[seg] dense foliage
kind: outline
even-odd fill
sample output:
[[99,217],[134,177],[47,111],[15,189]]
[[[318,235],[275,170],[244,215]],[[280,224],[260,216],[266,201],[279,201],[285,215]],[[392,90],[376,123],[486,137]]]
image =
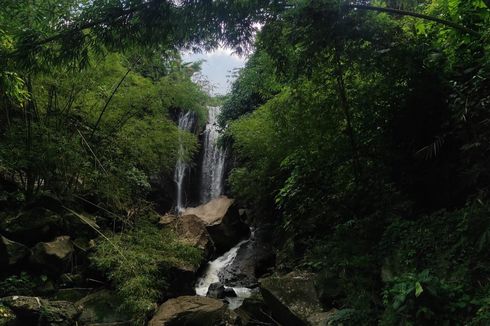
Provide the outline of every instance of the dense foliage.
[[284,270],[307,268],[318,272],[322,279],[325,308],[339,308],[337,320],[348,324],[421,325],[472,323],[476,325],[488,323],[488,256],[484,249],[489,230],[487,185],[488,177],[486,125],[490,92],[488,74],[490,61],[488,44],[490,11],[483,1],[434,1],[376,2],[378,6],[406,10],[433,17],[440,17],[472,29],[475,33],[466,33],[459,28],[412,17],[393,16],[375,11],[347,11],[336,1],[296,1],[293,8],[264,26],[258,36],[255,52],[240,74],[224,107],[223,124],[230,124],[226,139],[234,145],[235,165],[229,180],[235,195],[250,206],[269,211],[272,222],[280,226],[277,244],[281,257],[278,267]]
[[[184,63],[174,45],[169,47],[167,38],[151,47],[140,47],[152,32],[148,30],[140,39],[128,32],[129,27],[118,20],[106,26],[116,9],[130,5],[117,1],[62,1],[3,1],[0,13],[0,173],[1,236],[33,246],[39,241],[52,241],[54,236],[69,235],[76,248],[66,265],[61,264],[54,272],[25,260],[13,267],[4,266],[4,243],[0,244],[0,298],[10,295],[51,296],[55,290],[65,286],[60,274],[89,275],[98,279],[97,288],[105,283],[116,291],[123,300],[121,309],[132,318],[135,324],[142,325],[157,303],[167,297],[169,271],[171,267],[183,265],[195,266],[200,258],[199,250],[181,244],[170,231],[157,228],[155,206],[170,208],[173,204],[173,170],[178,159],[188,161],[198,152],[198,140],[195,134],[179,130],[174,119],[182,111],[194,111],[200,124],[205,123],[206,107],[209,97],[191,78],[200,68],[200,64]],[[87,22],[93,22],[103,16],[100,23],[106,27],[82,27]],[[1,306],[0,325],[12,316]],[[160,192],[158,203],[150,201],[154,191]],[[88,245],[88,240],[100,238],[95,246]],[[164,14],[153,9],[144,13]],[[95,286],[79,282],[77,287]],[[156,28],[158,23],[143,19]],[[172,32],[162,27],[162,33]],[[133,17],[140,24],[141,18]]]
[[[269,1],[73,0],[4,0],[0,12],[0,234],[2,249],[7,245],[30,250],[40,243],[67,234],[76,248],[65,264],[33,271],[25,257],[0,270],[0,296],[50,294],[64,284],[62,274],[91,274],[98,282],[116,290],[135,324],[143,324],[157,303],[171,296],[167,280],[173,268],[184,265],[196,268],[202,253],[179,242],[172,230],[156,227],[154,206],[172,207],[172,171],[178,159],[189,160],[198,153],[198,136],[178,130],[174,119],[181,111],[193,111],[203,125],[207,104],[224,105],[220,123],[228,128],[222,143],[232,145],[233,159],[229,183],[238,202],[256,211],[257,221],[276,225],[277,272],[305,269],[318,273],[324,309],[333,311],[331,322],[347,325],[484,325],[490,323],[490,263],[487,249],[490,239],[489,157],[490,53],[490,5],[488,0],[273,0]],[[180,49],[207,50],[220,45],[231,46],[238,52],[254,49],[245,68],[240,71],[228,97],[211,99],[192,78],[200,66],[181,62]],[[0,326],[14,317],[8,308],[0,304]],[[156,186],[160,192],[159,203],[152,201]]]

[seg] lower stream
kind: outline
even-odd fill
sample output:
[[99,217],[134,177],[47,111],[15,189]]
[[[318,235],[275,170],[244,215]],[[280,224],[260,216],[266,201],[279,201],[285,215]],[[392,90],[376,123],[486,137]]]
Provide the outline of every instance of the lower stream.
[[241,287],[231,287],[226,285],[226,281],[220,280],[220,273],[233,263],[237,255],[238,250],[244,245],[245,245],[251,240],[249,239],[241,242],[220,257],[208,263],[208,264],[202,276],[197,281],[195,290],[197,295],[202,296],[206,296],[210,285],[217,282],[221,282],[227,288],[232,288],[235,292],[237,296],[235,297],[225,297],[229,304],[229,309],[236,309],[243,303],[244,299],[249,297],[253,294],[251,288]]

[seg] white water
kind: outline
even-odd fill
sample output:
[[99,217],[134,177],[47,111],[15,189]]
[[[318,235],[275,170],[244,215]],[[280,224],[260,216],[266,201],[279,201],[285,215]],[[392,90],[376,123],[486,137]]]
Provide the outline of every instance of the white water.
[[174,181],[176,184],[177,193],[176,196],[176,211],[181,212],[184,207],[184,189],[183,185],[184,179],[189,168],[189,165],[185,162],[184,158],[186,149],[184,147],[182,136],[182,131],[189,131],[192,129],[194,122],[194,114],[190,112],[185,113],[181,112],[179,118],[178,126],[181,131],[179,133],[179,141],[178,160],[175,168],[174,175]]
[[[226,151],[219,147],[217,142],[220,135],[220,130],[218,124],[218,119],[221,109],[220,107],[208,107],[208,121],[203,136],[203,157],[201,169],[200,196],[200,200],[203,204],[222,195],[223,191]],[[202,277],[198,279],[195,289],[198,296],[206,296],[210,285],[219,281],[219,273],[233,262],[237,255],[239,248],[249,240],[246,240],[239,243],[223,255],[213,261],[209,262]],[[237,295],[237,297],[227,297],[228,304],[229,309],[234,309],[242,305],[244,299],[250,297],[252,293],[251,289],[243,287],[231,287]],[[229,288],[225,283],[225,288]]]
[[208,121],[204,133],[203,142],[204,150],[201,173],[200,196],[201,203],[205,203],[221,195],[223,191],[224,176],[226,152],[218,146],[217,142],[220,134],[220,130],[218,124],[218,117],[221,111],[221,107],[208,107]]
[[[244,240],[231,249],[223,255],[215,260],[208,263],[208,265],[202,277],[197,281],[195,290],[197,295],[202,296],[206,296],[210,285],[213,283],[220,282],[219,277],[219,272],[231,264],[232,264],[237,255],[239,248],[250,240]],[[250,297],[252,293],[251,289],[243,287],[230,287],[224,286],[227,288],[232,288],[238,296],[234,298],[227,298],[229,304],[229,308],[232,309],[238,308],[242,303],[244,299]]]

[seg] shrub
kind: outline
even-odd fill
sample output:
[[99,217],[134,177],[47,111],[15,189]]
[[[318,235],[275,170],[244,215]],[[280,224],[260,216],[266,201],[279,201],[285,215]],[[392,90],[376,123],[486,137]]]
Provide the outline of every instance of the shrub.
[[381,320],[381,325],[432,325],[461,324],[461,312],[470,305],[470,297],[464,293],[461,285],[456,283],[448,283],[430,274],[429,270],[425,270],[417,274],[406,274],[396,278],[388,284],[383,294],[383,299],[386,309]]
[[91,261],[96,268],[104,272],[113,283],[123,302],[122,308],[134,316],[135,324],[143,324],[149,313],[153,311],[157,303],[165,297],[168,286],[165,278],[171,266],[197,266],[200,262],[202,253],[199,249],[181,244],[170,230],[162,230],[146,221],[140,223],[128,232],[111,236],[104,240],[100,240],[97,246],[96,251],[91,257]]

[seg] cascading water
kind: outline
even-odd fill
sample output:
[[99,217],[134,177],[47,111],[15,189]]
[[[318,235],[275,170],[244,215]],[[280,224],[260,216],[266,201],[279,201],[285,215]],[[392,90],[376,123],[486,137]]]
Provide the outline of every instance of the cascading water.
[[[222,256],[213,261],[209,262],[207,267],[202,277],[198,281],[195,289],[198,296],[206,296],[210,285],[220,281],[219,275],[221,271],[231,264],[237,256],[237,253],[241,246],[246,244],[250,240],[246,240],[239,243]],[[237,296],[227,298],[230,310],[238,307],[242,304],[244,299],[250,297],[252,293],[251,289],[243,287],[224,287],[228,288],[232,288]]]
[[218,139],[220,134],[220,130],[218,124],[218,117],[221,111],[221,107],[208,107],[208,121],[203,136],[203,145],[204,149],[201,173],[200,196],[201,203],[205,203],[212,199],[216,198],[222,194],[223,189],[225,166],[226,151],[218,146]]
[[[176,197],[176,211],[181,212],[184,207],[184,186],[183,188],[184,179],[189,168],[189,165],[185,162],[184,158],[186,150],[183,143],[183,137],[182,132],[179,132],[179,139],[178,160],[175,168],[174,175],[174,181],[176,185],[177,192]],[[185,131],[191,131],[195,120],[193,112],[181,112],[179,116],[178,126],[180,130]]]
[[[220,135],[220,130],[218,124],[218,118],[221,111],[221,107],[208,107],[208,119],[203,136],[203,156],[201,168],[201,175],[199,196],[202,204],[206,203],[220,196],[223,192],[226,152],[218,144],[218,139]],[[202,276],[198,279],[195,289],[197,295],[206,296],[210,285],[220,281],[220,273],[233,263],[241,246],[245,245],[249,240],[241,242],[220,257],[208,263],[207,267]],[[250,297],[252,290],[244,287],[229,287],[224,284],[225,288],[232,288],[237,297],[227,297],[228,305],[229,309],[234,309],[240,306],[245,298]]]

